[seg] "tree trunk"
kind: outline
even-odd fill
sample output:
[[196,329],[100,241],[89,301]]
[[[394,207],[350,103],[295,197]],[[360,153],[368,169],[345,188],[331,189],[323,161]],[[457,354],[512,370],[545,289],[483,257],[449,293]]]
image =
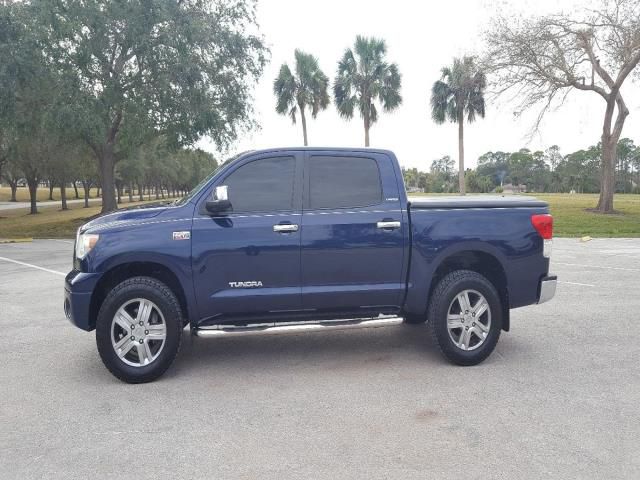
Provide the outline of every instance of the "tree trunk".
[[79,199],[79,194],[78,190],[77,183],[76,181],[73,181],[73,186],[75,195],[75,199]]
[[17,202],[17,197],[16,199],[17,193],[17,182],[9,182],[9,183],[11,190],[11,197],[10,201],[13,202]]
[[122,183],[119,181],[116,182],[116,187],[117,203],[120,204],[122,203]]
[[158,200],[159,200],[159,191],[157,183],[155,186],[155,199]]
[[[604,120],[602,138],[602,173],[600,194],[598,203],[596,210],[602,213],[614,213],[615,174],[615,170],[617,153],[617,146],[625,120],[629,112],[622,98],[618,92],[613,92],[607,102],[607,107]],[[613,131],[611,126],[614,110],[617,104],[618,111]]]
[[53,198],[54,182],[51,180],[50,179],[48,183],[49,189],[49,201],[53,201],[55,199]]
[[37,195],[38,179],[33,177],[27,178],[27,182],[30,195],[30,214],[38,214],[37,205]]
[[615,187],[615,168],[614,164],[616,156],[617,145],[617,141],[613,141],[609,135],[607,140],[603,134],[602,143],[602,173],[600,194],[598,204],[596,209],[602,213],[612,213]]
[[299,105],[303,134],[304,146],[307,146],[308,144],[307,129],[305,112],[303,107]]
[[66,183],[63,179],[60,184],[61,204],[61,209],[64,210],[68,210],[67,202],[66,189]]
[[133,202],[133,185],[134,184],[130,183],[128,188],[130,189],[128,191],[129,203],[131,203]]
[[370,143],[369,134],[370,125],[370,121],[368,115],[365,115],[364,120],[365,140],[365,147],[369,147]]
[[98,184],[97,189],[96,198],[100,198],[101,194],[101,186],[99,185]]
[[90,185],[88,182],[83,182],[82,181],[82,183],[84,190],[84,208],[88,208],[89,206]]
[[458,174],[459,186],[459,191],[460,195],[465,195],[466,191],[465,186],[464,154],[464,113],[465,112],[461,111],[458,116],[458,139],[459,161],[459,170]]
[[114,157],[113,144],[107,143],[104,148],[100,162],[101,183],[102,191],[102,206],[101,213],[106,213],[117,210],[117,206],[115,192],[115,182],[114,175],[115,161]]
[[139,201],[144,201],[144,195],[143,186],[140,182],[138,185],[138,191]]

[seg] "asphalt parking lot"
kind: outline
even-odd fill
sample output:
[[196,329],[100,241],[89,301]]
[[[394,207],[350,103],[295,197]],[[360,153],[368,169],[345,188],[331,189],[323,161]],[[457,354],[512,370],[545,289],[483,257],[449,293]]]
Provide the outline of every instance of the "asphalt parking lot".
[[178,359],[164,377],[152,384],[127,385],[112,377],[98,358],[94,335],[78,330],[65,319],[62,308],[63,279],[71,264],[72,241],[50,240],[0,245],[0,479],[170,478],[213,479],[490,478],[519,479],[560,478],[640,479],[640,239],[597,239],[583,244],[574,239],[556,239],[552,265],[561,282],[553,302],[512,311],[512,331],[502,336],[494,354],[479,367],[452,367],[440,357],[423,327],[406,325],[369,330],[226,339],[192,339],[186,334]]

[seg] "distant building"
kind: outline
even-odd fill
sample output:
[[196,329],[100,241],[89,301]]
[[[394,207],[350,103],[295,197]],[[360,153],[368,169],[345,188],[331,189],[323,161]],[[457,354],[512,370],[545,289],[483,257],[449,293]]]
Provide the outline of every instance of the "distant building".
[[502,186],[503,192],[501,193],[506,194],[510,194],[525,193],[527,192],[527,188],[526,184],[512,185],[514,184],[509,183]]

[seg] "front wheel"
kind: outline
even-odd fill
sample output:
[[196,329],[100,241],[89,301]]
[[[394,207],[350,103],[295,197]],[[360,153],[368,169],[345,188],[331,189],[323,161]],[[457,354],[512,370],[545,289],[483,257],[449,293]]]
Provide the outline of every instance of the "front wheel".
[[177,355],[180,346],[183,324],[181,312],[177,299],[169,287],[154,278],[146,277],[135,277],[126,280],[116,286],[107,296],[101,306],[96,323],[96,341],[99,353],[104,364],[114,376],[128,383],[143,383],[155,380],[167,370]]
[[439,282],[432,294],[428,311],[429,325],[434,339],[444,356],[453,363],[460,365],[475,365],[486,359],[494,349],[498,341],[502,326],[502,309],[499,295],[492,283],[477,272],[466,270],[458,270],[448,274]]

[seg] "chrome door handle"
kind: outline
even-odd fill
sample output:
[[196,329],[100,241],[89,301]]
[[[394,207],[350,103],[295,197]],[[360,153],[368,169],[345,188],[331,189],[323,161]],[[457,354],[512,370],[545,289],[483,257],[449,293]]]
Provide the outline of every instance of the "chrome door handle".
[[300,227],[296,224],[277,224],[273,226],[273,232],[284,233],[297,232],[299,228]]
[[377,228],[382,229],[396,229],[400,228],[401,224],[401,222],[397,221],[379,221],[381,222],[377,222]]

